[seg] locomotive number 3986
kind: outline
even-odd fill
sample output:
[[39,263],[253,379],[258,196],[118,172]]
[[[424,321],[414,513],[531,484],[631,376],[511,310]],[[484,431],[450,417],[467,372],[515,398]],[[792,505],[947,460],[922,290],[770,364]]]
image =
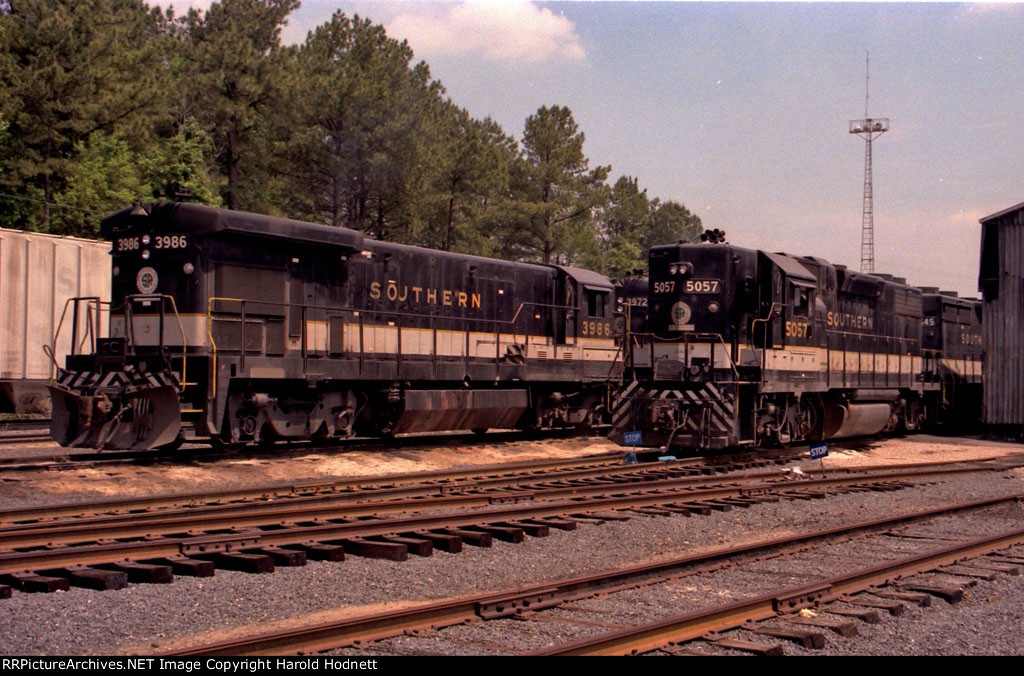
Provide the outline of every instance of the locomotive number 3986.
[[115,242],[115,248],[117,252],[132,251],[137,250],[145,246],[151,246],[155,249],[176,249],[187,248],[188,244],[188,235],[180,234],[182,235],[159,235],[155,236],[149,242],[149,236],[139,237],[130,237],[118,238]]
[[611,325],[605,322],[581,321],[581,334],[587,336],[595,336],[608,337],[612,336],[612,332]]

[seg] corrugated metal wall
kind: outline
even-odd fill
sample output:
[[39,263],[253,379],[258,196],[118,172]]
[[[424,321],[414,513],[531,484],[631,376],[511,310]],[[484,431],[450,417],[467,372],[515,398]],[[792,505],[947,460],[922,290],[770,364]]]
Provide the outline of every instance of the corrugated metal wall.
[[[110,299],[111,275],[110,243],[0,228],[0,379],[20,379],[45,380],[51,377],[52,363],[42,350],[42,345],[50,343],[68,298],[76,296],[97,296],[105,300]],[[60,343],[56,347],[57,359],[62,364],[71,344],[70,323],[63,330]],[[101,335],[107,334],[103,325]]]
[[982,269],[984,307],[983,316],[985,356],[984,365],[984,382],[983,423],[993,426],[1024,426],[1024,207],[993,217],[982,219],[987,257],[983,252]]

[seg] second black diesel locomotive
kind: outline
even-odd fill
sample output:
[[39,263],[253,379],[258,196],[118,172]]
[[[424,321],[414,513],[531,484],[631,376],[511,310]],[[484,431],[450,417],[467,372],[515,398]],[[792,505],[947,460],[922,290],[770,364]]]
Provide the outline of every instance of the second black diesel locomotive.
[[[52,434],[62,445],[144,449],[172,445],[184,439],[184,428],[222,444],[444,430],[586,425],[607,416],[610,383],[619,381],[621,362],[614,321],[615,298],[612,283],[600,274],[563,266],[508,262],[377,241],[355,231],[190,204],[154,203],[120,211],[102,220],[102,235],[112,242],[113,287],[109,321],[111,337],[97,340],[92,353],[71,355],[52,388]],[[93,298],[89,322],[101,325],[100,304]]]
[[648,334],[626,341],[627,382],[614,405],[612,437],[631,445],[677,447],[705,450],[739,446],[764,446],[921,428],[967,418],[977,420],[976,402],[980,401],[982,347],[979,303],[945,292],[908,286],[903,279],[855,272],[821,259],[751,250],[724,244],[677,244],[652,248],[649,258]]

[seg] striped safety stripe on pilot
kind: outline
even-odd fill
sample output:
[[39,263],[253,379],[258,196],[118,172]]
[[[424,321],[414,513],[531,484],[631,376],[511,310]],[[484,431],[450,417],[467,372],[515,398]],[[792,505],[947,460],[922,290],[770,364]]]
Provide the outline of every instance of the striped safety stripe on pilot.
[[644,392],[639,386],[639,382],[634,380],[628,384],[625,388],[617,392],[612,404],[611,416],[613,429],[623,431],[631,431],[635,428],[628,423],[633,409],[632,405],[634,401],[642,396]]
[[706,383],[692,389],[652,391],[649,396],[654,399],[674,399],[683,401],[682,408],[684,412],[682,416],[683,429],[691,429],[697,432],[718,432],[727,434],[733,431],[735,412],[735,401],[731,392],[721,389],[712,383]]
[[138,386],[160,387],[165,386],[178,387],[178,381],[174,375],[165,371],[140,373],[130,368],[124,371],[112,371],[104,374],[88,371],[75,372],[71,371],[64,371],[56,378],[57,382],[69,389],[110,388],[122,387],[131,385]]

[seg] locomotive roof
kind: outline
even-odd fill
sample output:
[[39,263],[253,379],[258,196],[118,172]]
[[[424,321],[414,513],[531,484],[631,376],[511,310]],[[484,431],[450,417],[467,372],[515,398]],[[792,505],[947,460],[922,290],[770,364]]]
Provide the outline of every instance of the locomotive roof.
[[611,281],[605,276],[589,270],[559,265],[551,266],[559,269],[578,282],[586,285],[595,287],[608,288],[612,287]]
[[190,203],[156,202],[141,205],[148,215],[132,215],[134,208],[125,208],[106,217],[101,221],[101,234],[106,239],[113,239],[118,231],[144,223],[144,219],[154,219],[154,223],[169,223],[176,227],[199,234],[208,234],[221,231],[243,233],[258,236],[287,239],[326,245],[334,245],[357,249],[363,246],[364,235],[357,231],[344,228],[313,224],[295,220],[231,210]]
[[677,248],[682,246],[707,248],[709,250],[719,250],[723,247],[753,255],[757,253],[762,254],[782,270],[787,277],[798,279],[810,282],[817,282],[817,277],[810,271],[794,256],[782,252],[774,253],[766,251],[749,249],[726,243],[677,243],[673,245],[663,245],[652,248],[661,249]]
[[[659,245],[651,248],[661,250],[677,248],[682,246],[708,248],[728,248],[749,253],[754,252],[762,254],[781,269],[789,277],[814,282],[818,280],[805,264],[812,262],[818,265],[832,267],[844,277],[853,280],[869,280],[877,285],[885,285],[906,288],[910,294],[934,294],[943,297],[946,301],[955,300],[981,303],[978,298],[956,298],[956,292],[940,291],[938,287],[918,287],[908,283],[906,279],[883,273],[868,273],[851,270],[843,264],[832,264],[821,258],[810,256],[799,257],[782,252],[770,252],[762,250],[754,250],[736,246],[728,243],[710,243],[678,242],[673,244]],[[1023,207],[1024,203],[981,220],[988,220]],[[880,287],[873,287],[872,293]]]
[[296,220],[189,203],[157,202],[141,204],[146,213],[133,215],[137,207],[129,207],[110,214],[101,220],[101,236],[112,241],[120,231],[146,223],[146,219],[155,219],[156,223],[170,223],[174,227],[198,234],[209,234],[223,231],[345,247],[358,250],[371,246],[387,249],[428,252],[435,255],[512,266],[524,266],[544,270],[558,269],[582,284],[608,288],[612,286],[608,278],[595,272],[566,266],[508,261],[443,251],[390,242],[385,242],[366,237],[361,232],[345,228],[314,224]]
[[795,258],[788,254],[780,253],[771,253],[764,250],[763,254],[784,272],[787,277],[799,279],[817,283],[817,277],[813,274],[801,263]]
[[471,254],[466,254],[427,248],[413,245],[383,241],[366,238],[364,246],[370,249],[381,251],[424,253],[446,259],[457,260],[484,265],[493,265],[511,268],[528,269],[543,273],[554,274],[554,270],[560,270],[571,278],[584,285],[611,289],[613,285],[609,278],[593,271],[561,265],[488,258]]
[[510,267],[523,266],[544,270],[549,270],[552,266],[542,264],[491,258],[475,255],[430,248],[396,242],[378,240],[366,237],[364,241],[364,248],[376,250],[386,253],[402,252],[411,253],[425,253],[447,259],[465,260],[471,263],[475,262],[481,264],[493,264]]

